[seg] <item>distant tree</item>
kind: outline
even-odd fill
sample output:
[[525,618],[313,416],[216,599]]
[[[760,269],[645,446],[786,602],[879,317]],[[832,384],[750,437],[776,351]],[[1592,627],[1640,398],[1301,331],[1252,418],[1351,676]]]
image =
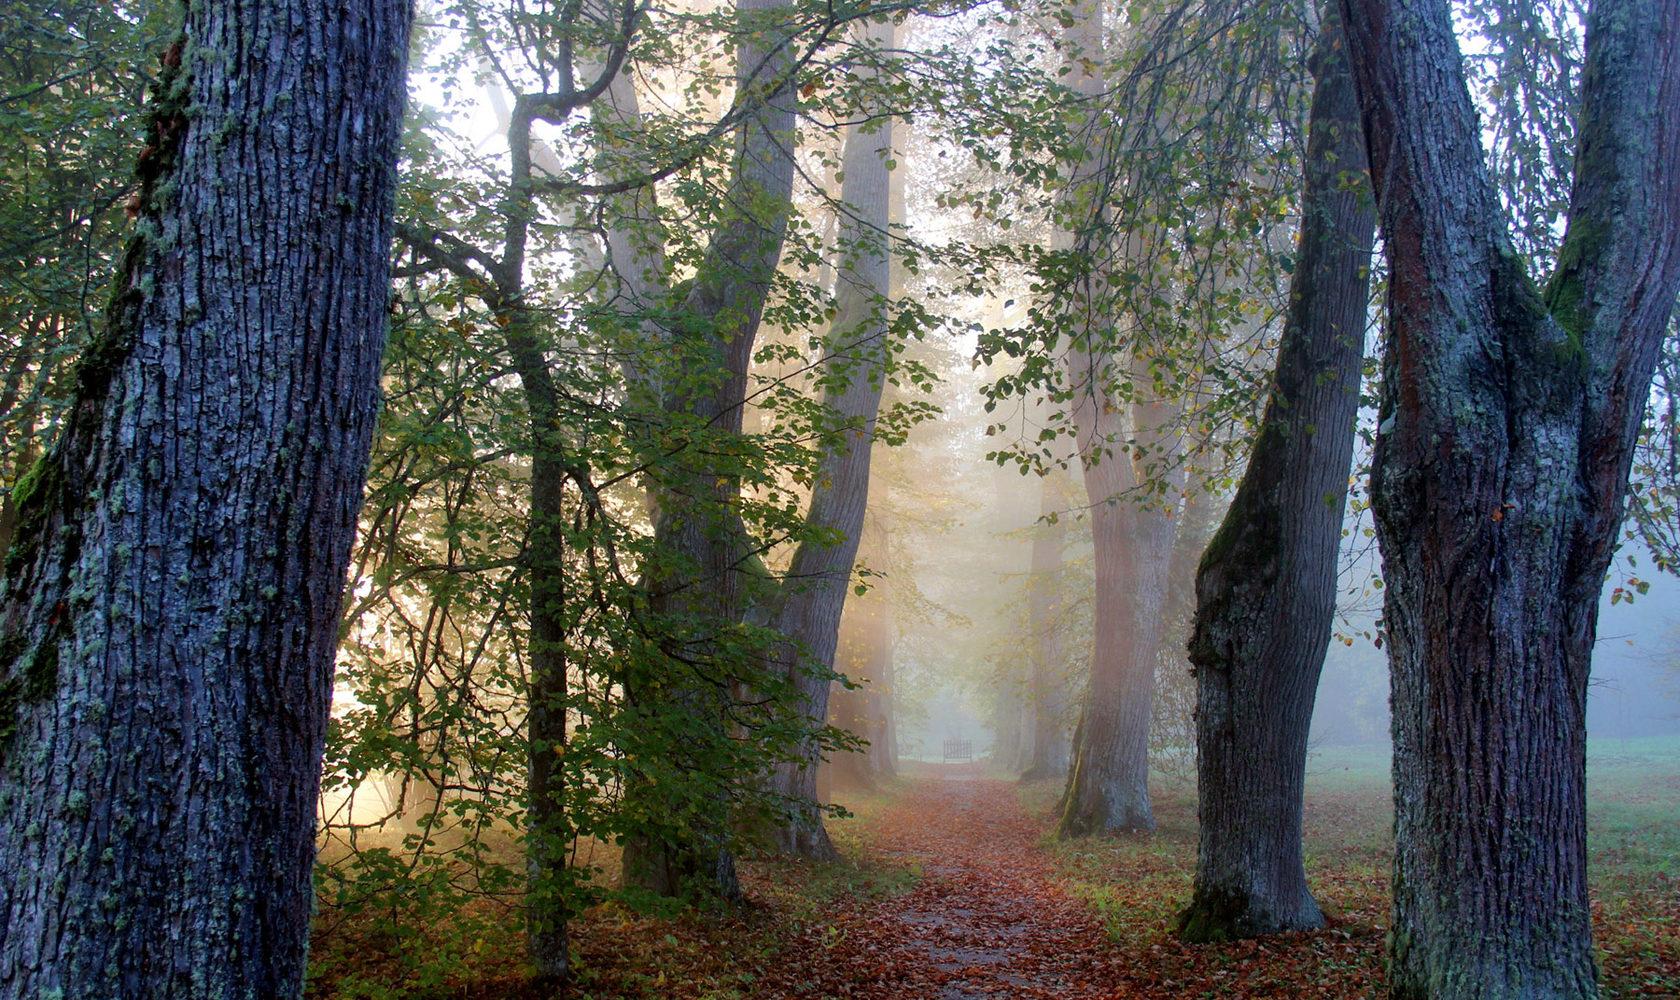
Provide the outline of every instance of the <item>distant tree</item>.
[[[1179,407],[1152,370],[1155,344],[1138,310],[1124,310],[1122,318],[1104,314],[1102,287],[1110,274],[1138,275],[1147,271],[1147,231],[1097,232],[1097,240],[1119,244],[1107,266],[1075,272],[1068,310],[1073,325],[1065,358],[1076,444],[1090,507],[1095,585],[1092,646],[1086,695],[1073,739],[1057,835],[1066,837],[1155,828],[1148,786],[1148,746],[1155,665],[1176,522],[1169,515],[1177,490],[1166,505],[1141,503],[1139,495],[1162,451],[1177,452],[1178,438],[1171,425]],[[1108,85],[1101,71],[1104,29],[1101,4],[1081,4],[1064,30],[1062,40],[1074,90],[1094,106]],[[1078,166],[1070,193],[1070,220],[1087,211],[1109,220],[1097,190],[1105,174],[1117,174],[1133,167],[1097,152],[1104,137],[1092,124],[1083,139],[1093,148]],[[1065,222],[1056,233],[1058,249],[1079,254],[1081,236]],[[1101,330],[1103,322],[1123,324],[1124,331]],[[1182,479],[1176,468],[1167,476]]]
[[[868,744],[834,756],[819,774],[819,799],[830,800],[825,790],[840,787],[874,789],[897,774],[892,690],[894,681],[892,605],[878,585],[860,598],[855,594],[847,599],[833,668],[848,679],[852,686],[837,685],[831,690],[829,721]],[[884,530],[865,527],[866,546],[871,534],[882,535]],[[869,561],[871,568],[880,567],[878,558]]]
[[1376,214],[1365,167],[1364,143],[1338,11],[1327,11],[1313,58],[1318,81],[1311,111],[1300,237],[1274,384],[1244,478],[1197,571],[1197,607],[1189,649],[1196,676],[1199,843],[1194,897],[1179,926],[1185,939],[1204,941],[1318,927],[1323,917],[1307,886],[1301,851],[1302,803],[1308,732],[1335,609],[1338,558],[1358,404]]
[[102,327],[75,364],[73,399],[56,442],[16,487],[18,518],[0,595],[0,996],[8,997],[295,997],[301,994],[313,892],[314,824],[347,554],[353,538],[378,400],[378,371],[387,322],[391,220],[410,10],[406,0],[340,5],[311,0],[235,0],[188,6],[180,39],[164,53],[138,168],[134,234],[122,256]]
[[1343,2],[1390,273],[1389,325],[1372,488],[1387,585],[1385,617],[1392,663],[1396,842],[1390,981],[1396,997],[1441,1000],[1595,996],[1586,863],[1585,706],[1599,595],[1622,523],[1629,470],[1656,359],[1680,283],[1680,1],[1595,1],[1588,13],[1568,225],[1553,272],[1542,292],[1515,248],[1482,154],[1480,125],[1461,71],[1452,8],[1445,0]]
[[1285,198],[1272,185],[1294,169],[1288,142],[1277,141],[1298,127],[1292,80],[1298,71],[1284,62],[1299,31],[1291,8],[1242,2],[1206,4],[1165,1],[1133,7],[1108,56],[1099,14],[1075,16],[1062,36],[1069,83],[1100,110],[1078,136],[1058,223],[1070,236],[1041,285],[1059,290],[1039,316],[1062,315],[1028,338],[1027,373],[1037,379],[1051,366],[1037,360],[1032,338],[1055,345],[1061,376],[1046,380],[1057,416],[1073,434],[1086,485],[1095,554],[1094,640],[1089,677],[1058,832],[1067,837],[1154,828],[1148,783],[1155,680],[1170,613],[1172,557],[1189,486],[1188,466],[1233,436],[1215,433],[1254,392],[1230,345],[1254,340],[1277,283],[1267,242]]
[[1031,720],[1025,767],[1020,777],[1024,781],[1065,777],[1068,758],[1068,733],[1064,718],[1068,697],[1063,669],[1062,574],[1067,531],[1059,513],[1066,506],[1055,479],[1046,475],[1040,485],[1040,521],[1032,537],[1031,572],[1028,583],[1029,656],[1027,697]]

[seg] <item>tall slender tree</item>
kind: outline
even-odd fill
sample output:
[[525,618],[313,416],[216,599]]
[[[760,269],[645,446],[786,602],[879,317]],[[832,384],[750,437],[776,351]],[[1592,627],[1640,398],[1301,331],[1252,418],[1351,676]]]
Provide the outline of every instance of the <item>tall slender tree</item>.
[[1680,0],[1597,0],[1589,8],[1568,224],[1559,257],[1542,291],[1515,249],[1484,160],[1477,114],[1463,79],[1451,7],[1445,0],[1342,0],[1391,279],[1388,338],[1372,487],[1387,588],[1385,617],[1391,650],[1396,830],[1391,980],[1396,997],[1465,1000],[1596,996],[1586,865],[1585,705],[1600,592],[1621,524],[1629,469],[1656,357],[1680,286]]
[[1300,239],[1275,379],[1245,477],[1197,572],[1197,609],[1189,649],[1197,680],[1199,843],[1194,897],[1180,924],[1183,937],[1200,942],[1321,926],[1322,915],[1308,888],[1301,853],[1302,802],[1308,730],[1333,618],[1340,538],[1358,405],[1375,215],[1365,164],[1364,143],[1338,10],[1327,11],[1313,58],[1317,83],[1310,119]]
[[182,36],[166,51],[139,163],[135,234],[122,257],[102,331],[77,362],[74,403],[58,440],[17,488],[19,516],[0,594],[0,997],[298,997],[302,989],[312,890],[314,822],[344,575],[366,468],[389,298],[388,255],[410,10],[407,0],[341,5],[309,0],[232,0],[186,6]]

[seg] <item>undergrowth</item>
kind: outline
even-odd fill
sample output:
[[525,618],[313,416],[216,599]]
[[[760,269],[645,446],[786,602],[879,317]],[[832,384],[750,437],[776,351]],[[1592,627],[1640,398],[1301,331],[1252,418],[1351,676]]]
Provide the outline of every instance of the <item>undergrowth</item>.
[[[960,816],[919,813],[928,778],[890,786],[884,792],[840,797],[854,816],[828,824],[844,861],[822,865],[750,856],[740,863],[750,906],[658,917],[606,903],[572,922],[575,978],[562,993],[542,992],[527,982],[521,962],[522,931],[515,893],[427,922],[422,937],[402,938],[395,930],[415,923],[384,914],[322,911],[310,996],[316,1000],[767,1000],[844,997],[923,1000],[907,982],[891,980],[887,962],[855,958],[882,953],[876,935],[893,933],[896,912],[930,898],[959,900],[949,854],[970,850],[963,823],[1003,822],[1012,807],[1023,837],[1011,856],[966,856],[980,865],[1018,866],[1020,855],[1048,856],[1046,899],[1062,892],[1083,904],[1107,934],[1091,930],[1104,995],[1165,1000],[1233,996],[1347,1000],[1383,998],[1392,838],[1386,755],[1370,750],[1341,755],[1326,749],[1313,758],[1304,821],[1309,880],[1330,921],[1326,930],[1256,941],[1187,946],[1172,933],[1193,880],[1196,846],[1194,790],[1165,780],[1154,789],[1158,829],[1149,835],[1059,843],[1050,838],[1059,782],[1017,785],[966,775],[970,804]],[[1680,996],[1680,775],[1680,740],[1593,748],[1588,797],[1594,922],[1604,1000],[1650,1000]],[[1022,954],[1008,959],[1017,971],[1044,966],[1047,956]],[[421,906],[423,885],[411,897]]]

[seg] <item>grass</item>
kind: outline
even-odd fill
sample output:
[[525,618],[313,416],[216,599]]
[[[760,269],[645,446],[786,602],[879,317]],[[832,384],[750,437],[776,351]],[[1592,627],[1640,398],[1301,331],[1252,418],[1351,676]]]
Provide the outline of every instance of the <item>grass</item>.
[[[1589,868],[1603,1000],[1680,997],[1680,802],[1680,738],[1594,742],[1589,746],[1588,833]],[[1313,958],[1336,988],[1352,992],[1379,979],[1391,901],[1388,885],[1393,855],[1389,754],[1386,747],[1316,749],[1309,762],[1303,825],[1308,878],[1336,933],[1345,935],[1348,946]],[[1051,844],[1070,890],[1098,911],[1117,946],[1146,958],[1152,951],[1172,946],[1178,911],[1188,902],[1195,864],[1196,840],[1194,789],[1185,783],[1161,779],[1151,786],[1158,827],[1152,835]],[[1023,802],[1049,823],[1060,785],[1046,782],[1023,793]],[[1202,948],[1203,961],[1222,962],[1237,945]],[[1273,960],[1286,962],[1287,944]]]
[[753,897],[797,920],[814,920],[843,902],[849,905],[869,904],[901,895],[913,889],[922,877],[921,864],[886,855],[872,847],[866,833],[890,802],[899,785],[890,782],[870,792],[844,792],[839,798],[850,815],[824,824],[842,857],[839,861],[823,864],[768,857],[753,858],[751,864]]
[[[319,1000],[551,1000],[744,1000],[785,995],[788,963],[815,962],[873,941],[859,914],[884,912],[924,880],[920,861],[876,846],[894,806],[901,785],[837,796],[853,814],[827,825],[846,860],[826,866],[763,858],[744,858],[741,873],[753,905],[741,912],[707,911],[660,917],[637,914],[615,903],[594,908],[572,923],[579,975],[563,993],[544,992],[522,978],[520,913],[510,900],[493,900],[429,923],[353,921],[347,936],[317,942],[318,970],[310,995]],[[1310,758],[1304,816],[1305,854],[1310,882],[1332,922],[1328,930],[1253,942],[1187,947],[1174,938],[1178,913],[1189,900],[1196,855],[1195,793],[1191,783],[1161,774],[1152,790],[1158,829],[1149,835],[1061,843],[1050,837],[1060,781],[1019,786],[1020,802],[1041,824],[1037,847],[1051,853],[1065,889],[1100,918],[1114,950],[1100,958],[1114,973],[1114,995],[1158,998],[1287,997],[1305,1000],[1377,1000],[1387,994],[1383,974],[1393,846],[1388,754],[1385,748],[1323,748]],[[1594,743],[1589,750],[1589,857],[1603,1000],[1680,998],[1680,739]],[[877,990],[871,969],[861,964],[849,971],[860,989]],[[417,967],[414,955],[437,959]],[[976,761],[970,779],[986,773]]]

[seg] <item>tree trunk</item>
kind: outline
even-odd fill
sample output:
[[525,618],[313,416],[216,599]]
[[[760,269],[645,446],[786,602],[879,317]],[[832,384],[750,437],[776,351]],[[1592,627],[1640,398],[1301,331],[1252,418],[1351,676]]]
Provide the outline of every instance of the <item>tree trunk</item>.
[[529,623],[527,714],[526,726],[528,774],[525,840],[527,867],[526,927],[528,960],[537,979],[553,983],[564,980],[569,971],[567,865],[574,832],[566,811],[563,757],[566,740],[568,685],[566,653],[567,634],[565,601],[566,451],[558,390],[535,333],[537,317],[517,305],[507,312],[507,338],[529,411],[532,437],[529,520],[523,565],[529,577],[528,619]]
[[890,611],[884,599],[879,599],[867,633],[869,669],[864,677],[869,729],[867,734],[870,744],[866,751],[870,764],[870,773],[877,782],[897,777],[897,758],[895,724],[892,710],[893,686],[895,682]]
[[[737,9],[754,20],[755,32],[740,49],[737,84],[761,102],[742,124],[723,216],[683,302],[685,338],[701,338],[683,345],[711,367],[662,401],[676,426],[694,428],[695,439],[680,454],[675,477],[653,487],[656,547],[664,554],[648,581],[650,608],[657,620],[676,630],[668,637],[670,665],[679,675],[655,678],[636,698],[651,710],[670,712],[718,740],[727,740],[729,684],[715,675],[719,668],[717,639],[742,621],[741,576],[747,552],[733,504],[739,486],[729,472],[733,460],[729,441],[741,432],[748,369],[761,317],[780,256],[790,211],[797,97],[788,78],[792,54],[785,35],[793,26],[766,27],[765,17],[786,11],[789,0],[738,0]],[[666,896],[701,894],[740,899],[729,842],[728,785],[736,775],[699,775],[698,780],[715,783],[705,813],[662,833],[632,836],[625,841],[624,882]],[[625,796],[663,797],[666,792],[631,782]]]
[[[890,116],[848,128],[843,154],[841,202],[849,209],[840,222],[841,263],[836,297],[838,311],[827,344],[826,377],[845,380],[841,389],[827,393],[826,406],[842,420],[841,439],[823,456],[806,521],[831,537],[801,544],[791,562],[774,628],[788,638],[787,665],[812,729],[825,725],[840,620],[862,532],[868,498],[871,455],[876,419],[892,356],[888,315],[890,170],[893,130]],[[838,856],[823,826],[815,788],[821,752],[815,737],[806,737],[798,760],[777,766],[770,787],[783,800],[787,818],[770,832],[774,849],[814,860],[835,860]],[[864,36],[869,44],[890,49],[894,30],[890,21],[869,24]]]
[[1066,693],[1060,671],[1061,660],[1059,595],[1066,530],[1060,521],[1044,521],[1058,516],[1062,498],[1049,476],[1041,481],[1040,523],[1032,540],[1029,612],[1032,647],[1029,680],[1029,699],[1032,715],[1030,755],[1020,780],[1028,781],[1065,776],[1067,765],[1067,742],[1063,720]]
[[1123,494],[1130,482],[1113,471],[1127,461],[1117,452],[1086,472],[1091,501],[1095,572],[1094,645],[1085,707],[1074,739],[1073,758],[1057,833],[1062,838],[1152,830],[1155,826],[1148,787],[1151,698],[1175,523],[1161,511],[1144,509]]
[[1293,276],[1276,377],[1245,477],[1197,572],[1197,610],[1189,649],[1197,680],[1199,840],[1195,895],[1179,926],[1187,941],[1209,941],[1321,927],[1322,915],[1308,888],[1301,853],[1302,798],[1308,734],[1316,691],[1334,616],[1339,546],[1357,414],[1375,220],[1352,81],[1338,13],[1326,15],[1313,64],[1318,78],[1310,119],[1298,267]]
[[[1154,829],[1148,789],[1148,744],[1155,665],[1175,524],[1162,510],[1143,508],[1134,492],[1147,470],[1131,444],[1146,454],[1166,444],[1166,468],[1173,466],[1170,430],[1174,407],[1151,394],[1156,378],[1148,369],[1148,335],[1142,329],[1099,331],[1090,328],[1104,276],[1081,274],[1069,295],[1070,341],[1066,362],[1077,441],[1091,513],[1095,585],[1093,647],[1085,701],[1071,747],[1072,763],[1062,801],[1059,838]],[[1105,84],[1093,67],[1101,62],[1104,29],[1101,6],[1084,2],[1061,34],[1070,85],[1095,106]],[[1115,167],[1095,145],[1068,189],[1076,207],[1080,199],[1102,198],[1102,175]],[[1127,232],[1116,255],[1120,268],[1141,259],[1137,238]],[[1058,226],[1052,240],[1058,250],[1076,250],[1074,234]],[[1119,398],[1114,386],[1127,380],[1137,387],[1131,400]],[[1094,344],[1122,345],[1095,351]]]
[[832,800],[825,790],[839,787],[872,790],[891,772],[885,753],[886,728],[884,680],[892,671],[885,603],[873,592],[862,600],[848,600],[834,667],[857,686],[849,688],[837,687],[831,692],[829,723],[869,742],[867,746],[833,757],[819,772],[818,791],[823,802]]
[[168,51],[140,167],[142,205],[137,234],[122,258],[104,332],[78,362],[75,401],[59,440],[19,487],[20,519],[0,608],[0,997],[297,997],[302,991],[312,897],[314,825],[342,592],[374,423],[388,296],[388,256],[410,7],[401,0],[346,6],[303,0],[191,4],[181,43]]
[[898,775],[897,723],[894,709],[896,674],[894,658],[892,612],[888,597],[880,594],[871,603],[872,608],[867,636],[867,661],[871,666],[866,673],[868,704],[870,708],[869,756],[873,775],[879,780],[893,779]]
[[1387,585],[1385,614],[1391,653],[1396,796],[1396,851],[1390,976],[1395,997],[1470,1000],[1592,997],[1596,994],[1585,851],[1585,704],[1598,597],[1621,522],[1627,476],[1655,359],[1680,283],[1680,1],[1600,0],[1590,10],[1570,220],[1557,267],[1543,300],[1514,251],[1484,164],[1477,117],[1462,76],[1449,4],[1442,0],[1343,4],[1391,276],[1389,339],[1372,488]]
[[990,759],[992,766],[999,769],[1015,770],[1022,766],[1019,762],[1028,743],[1027,736],[1024,732],[1028,708],[1026,694],[1020,680],[1001,664],[995,676],[996,684],[992,705],[993,743]]
[[565,504],[568,446],[561,393],[546,353],[541,314],[527,305],[526,268],[530,225],[537,215],[530,184],[537,161],[553,154],[532,139],[533,105],[528,102],[516,107],[505,124],[511,153],[506,239],[494,286],[479,293],[495,313],[527,407],[531,455],[529,512],[522,567],[528,578],[528,679],[526,710],[527,811],[524,838],[527,871],[526,926],[527,958],[535,978],[548,984],[563,981],[569,972],[567,859],[572,845],[573,826],[566,812],[563,755],[567,737],[566,515]]

